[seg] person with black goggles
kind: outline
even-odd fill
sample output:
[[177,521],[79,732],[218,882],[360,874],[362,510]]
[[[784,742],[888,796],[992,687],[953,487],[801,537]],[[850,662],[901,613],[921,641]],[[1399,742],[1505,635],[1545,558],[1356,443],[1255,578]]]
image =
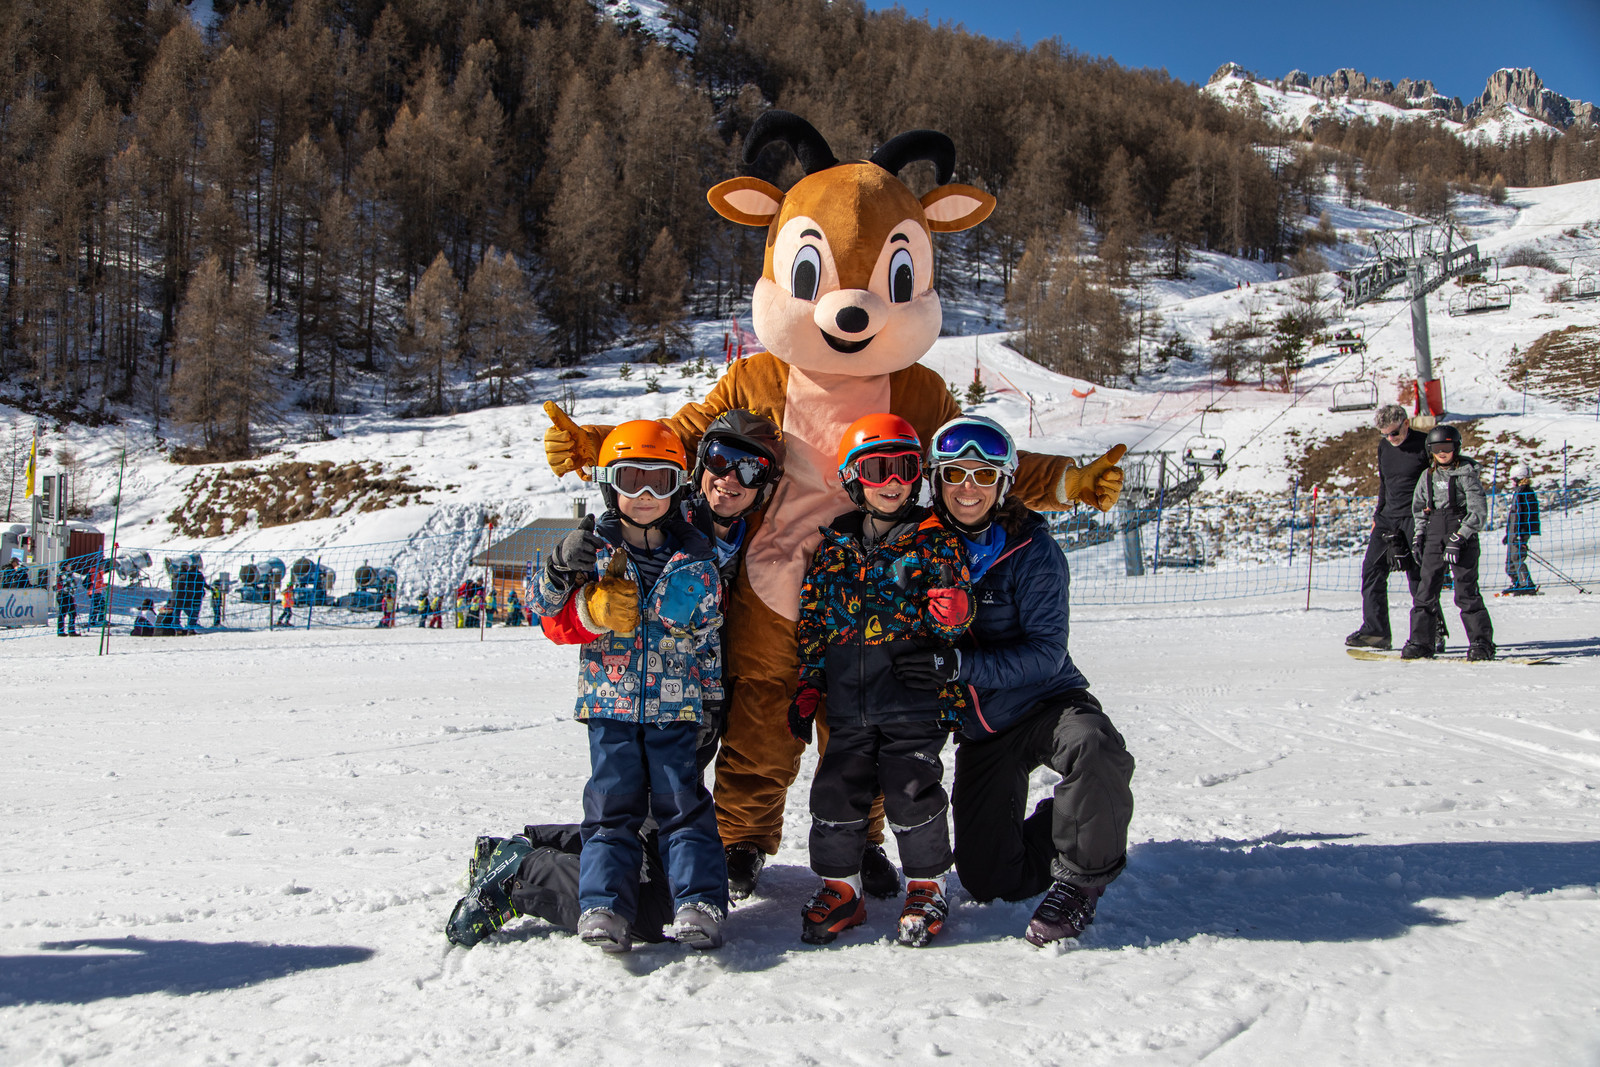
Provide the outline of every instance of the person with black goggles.
[[[959,535],[970,570],[975,615],[964,636],[946,645],[906,649],[893,658],[893,671],[905,687],[931,691],[957,685],[964,693],[952,791],[955,865],[965,890],[977,901],[1020,900],[1044,893],[1023,936],[1038,945],[1078,937],[1094,918],[1096,901],[1125,866],[1134,760],[1068,652],[1068,564],[1041,515],[1006,497],[1017,469],[1017,452],[1009,434],[997,422],[980,416],[962,416],[940,427],[928,448],[936,514]],[[1062,776],[1053,793],[1025,819],[1030,775],[1043,766]]]

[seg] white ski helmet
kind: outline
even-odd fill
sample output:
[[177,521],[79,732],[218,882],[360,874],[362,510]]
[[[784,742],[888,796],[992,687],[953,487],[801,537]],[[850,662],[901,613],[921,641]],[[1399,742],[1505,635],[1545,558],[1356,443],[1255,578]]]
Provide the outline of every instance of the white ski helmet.
[[1509,476],[1511,480],[1518,481],[1531,479],[1531,472],[1529,466],[1524,462],[1518,461],[1509,468]]

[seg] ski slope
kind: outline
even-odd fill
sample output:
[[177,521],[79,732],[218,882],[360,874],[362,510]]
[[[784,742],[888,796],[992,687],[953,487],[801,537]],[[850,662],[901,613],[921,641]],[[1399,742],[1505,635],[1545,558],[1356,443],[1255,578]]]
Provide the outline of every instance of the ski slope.
[[914,951],[891,944],[895,907],[872,901],[866,927],[828,948],[801,945],[798,911],[813,885],[804,850],[810,754],[789,802],[785,841],[754,899],[732,912],[726,949],[706,955],[665,944],[611,959],[532,919],[469,951],[448,946],[442,934],[475,834],[578,818],[587,765],[584,728],[571,720],[574,656],[525,630],[276,631],[143,641],[118,637],[102,658],[92,642],[37,635],[8,642],[0,795],[0,1064],[415,1064],[512,1062],[607,1064],[1150,1063],[1596,1063],[1600,1049],[1600,730],[1594,710],[1600,603],[1561,591],[1491,607],[1503,650],[1553,653],[1553,666],[1356,663],[1339,642],[1359,617],[1354,599],[1076,611],[1072,650],[1139,762],[1130,862],[1080,946],[1038,950],[1019,939],[1034,902],[977,906],[956,888],[951,923],[934,947]]

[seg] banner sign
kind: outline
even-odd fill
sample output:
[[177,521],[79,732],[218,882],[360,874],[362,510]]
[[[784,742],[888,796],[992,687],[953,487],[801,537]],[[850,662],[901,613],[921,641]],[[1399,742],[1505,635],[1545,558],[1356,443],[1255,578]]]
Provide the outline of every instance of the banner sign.
[[43,625],[48,624],[51,592],[45,589],[0,589],[0,627],[14,627],[32,625]]

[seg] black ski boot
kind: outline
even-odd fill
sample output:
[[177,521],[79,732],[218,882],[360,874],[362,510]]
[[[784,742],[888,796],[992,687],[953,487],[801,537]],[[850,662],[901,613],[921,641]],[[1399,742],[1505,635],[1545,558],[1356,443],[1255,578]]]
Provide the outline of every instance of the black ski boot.
[[1349,647],[1368,648],[1386,650],[1391,647],[1390,641],[1380,636],[1366,633],[1358,629],[1345,637],[1345,645]]
[[1420,644],[1409,642],[1401,649],[1401,659],[1405,660],[1424,659],[1434,658],[1435,652],[1433,648]]
[[900,874],[888,857],[882,845],[869,844],[864,851],[860,870],[863,892],[877,899],[888,899],[898,896],[901,890]]
[[758,846],[749,842],[736,842],[725,847],[725,852],[730,898],[736,901],[748,898],[754,891],[765,863],[766,856]]
[[1474,643],[1469,648],[1467,655],[1468,662],[1493,661],[1496,655],[1495,647],[1491,644],[1481,643]]
[[[527,837],[517,835],[507,839],[481,837],[477,839],[469,869],[473,874],[468,894],[458,901],[447,923],[445,934],[451,943],[470,948],[522,914],[510,903],[509,892],[519,872],[522,862],[534,849]],[[487,856],[479,859],[486,842],[493,843]]]
[[1097,900],[1103,890],[1096,888],[1085,888],[1057,880],[1048,891],[1035,910],[1024,936],[1028,942],[1040,947],[1055,941],[1076,938],[1094,921]]

